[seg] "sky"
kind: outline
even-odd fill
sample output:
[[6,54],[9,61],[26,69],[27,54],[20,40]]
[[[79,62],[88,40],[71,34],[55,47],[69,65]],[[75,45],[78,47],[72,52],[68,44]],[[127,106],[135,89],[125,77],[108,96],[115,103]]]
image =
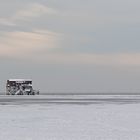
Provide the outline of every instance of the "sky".
[[138,0],[83,0],[15,0],[6,0],[4,1],[0,0],[0,92],[5,91],[6,80],[13,78],[33,79],[34,88],[38,89],[42,92],[87,92],[140,92],[140,14],[140,1]]

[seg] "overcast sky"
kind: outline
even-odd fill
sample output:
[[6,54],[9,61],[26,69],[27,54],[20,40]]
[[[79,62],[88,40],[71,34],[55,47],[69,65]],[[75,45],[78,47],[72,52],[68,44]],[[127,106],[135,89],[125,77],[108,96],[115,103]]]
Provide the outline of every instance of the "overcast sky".
[[7,79],[12,78],[29,78],[33,79],[34,87],[44,92],[140,92],[140,13],[140,0],[60,0],[4,0],[6,1],[0,0],[0,91],[5,91],[5,84]]

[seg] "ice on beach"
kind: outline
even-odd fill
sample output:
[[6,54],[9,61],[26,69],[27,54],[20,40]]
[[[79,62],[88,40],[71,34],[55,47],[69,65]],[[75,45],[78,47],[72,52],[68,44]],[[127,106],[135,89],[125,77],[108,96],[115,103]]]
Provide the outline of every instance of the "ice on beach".
[[35,104],[29,105],[24,104],[22,105],[0,105],[0,140],[138,140],[140,137],[140,104],[91,104],[87,105],[65,104],[45,104],[39,105]]

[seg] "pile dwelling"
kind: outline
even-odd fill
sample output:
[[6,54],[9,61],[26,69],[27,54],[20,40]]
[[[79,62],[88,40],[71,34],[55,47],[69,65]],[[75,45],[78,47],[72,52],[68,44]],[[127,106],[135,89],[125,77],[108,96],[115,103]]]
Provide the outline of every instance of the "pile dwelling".
[[9,79],[8,81],[7,79],[6,88],[6,95],[38,95],[39,93],[39,91],[33,89],[32,84],[32,80],[30,79]]

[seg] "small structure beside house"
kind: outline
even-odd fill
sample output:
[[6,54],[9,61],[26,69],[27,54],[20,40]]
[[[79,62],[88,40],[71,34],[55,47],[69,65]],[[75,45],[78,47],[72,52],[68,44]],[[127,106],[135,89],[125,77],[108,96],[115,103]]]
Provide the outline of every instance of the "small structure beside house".
[[38,95],[39,93],[39,91],[33,89],[32,84],[32,80],[30,79],[9,79],[8,81],[7,79],[6,88],[6,95]]

